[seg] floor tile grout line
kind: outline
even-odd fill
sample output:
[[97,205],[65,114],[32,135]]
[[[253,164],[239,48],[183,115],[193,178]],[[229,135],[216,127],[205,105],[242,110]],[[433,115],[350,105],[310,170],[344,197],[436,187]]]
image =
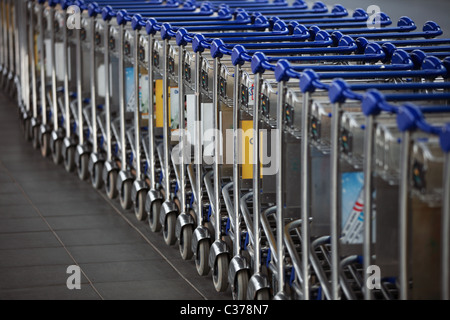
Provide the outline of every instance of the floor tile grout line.
[[69,256],[75,264],[76,265],[81,268],[80,269],[81,273],[85,276],[91,286],[96,293],[101,299],[102,300],[104,300],[103,296],[100,293],[94,285],[90,279],[84,271],[79,265],[78,263],[58,235],[53,229],[46,219],[42,214],[40,211],[31,200],[22,187],[11,174],[7,168],[0,159],[0,167],[3,167],[8,176],[10,177],[19,188],[21,191],[23,195],[45,223],[46,223],[48,227],[53,234],[60,243]]
[[146,237],[128,218],[110,202],[108,198],[102,193],[98,190],[97,191],[114,210],[119,215],[147,242],[170,266],[192,287],[196,292],[202,296],[204,300],[208,300],[208,298],[197,288],[188,280],[164,254],[151,242],[151,240]]

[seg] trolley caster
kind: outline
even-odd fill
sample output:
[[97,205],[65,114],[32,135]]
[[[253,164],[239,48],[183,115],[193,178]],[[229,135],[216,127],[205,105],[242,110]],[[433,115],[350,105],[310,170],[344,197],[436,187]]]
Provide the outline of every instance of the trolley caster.
[[247,291],[248,287],[249,279],[249,275],[247,270],[240,270],[236,275],[234,284],[232,287],[232,296],[234,300],[246,300]]
[[118,193],[116,186],[117,176],[118,175],[117,171],[114,170],[107,173],[107,176],[105,180],[105,185],[106,193],[109,199],[114,199],[117,197]]
[[259,290],[256,294],[255,300],[270,300],[270,290],[266,288],[264,289]]
[[228,286],[228,280],[227,282],[228,275],[229,259],[227,254],[222,254],[217,257],[213,267],[213,280],[214,286],[217,292],[224,292],[227,290]]
[[196,254],[195,263],[197,271],[200,276],[207,276],[210,271],[210,267],[208,261],[210,245],[208,240],[203,240],[198,243],[198,246]]
[[89,154],[85,154],[87,153],[80,155],[78,159],[78,176],[80,180],[85,181],[89,176],[88,163],[89,165]]
[[131,194],[132,182],[128,180],[124,182],[123,183],[119,193],[119,198],[121,207],[125,210],[129,210],[130,209],[132,205]]
[[54,164],[59,165],[62,161],[62,147],[63,141],[58,137],[58,133],[53,131],[51,135],[52,141],[51,147],[52,151],[52,157]]
[[246,257],[243,253],[249,253],[246,251],[242,251],[242,253],[233,257],[229,264],[228,281],[231,285],[232,296],[234,300],[246,300],[247,297],[248,285],[250,277],[250,265],[249,261],[251,260],[250,256]]
[[270,298],[270,286],[267,277],[260,273],[258,273],[253,275],[250,279],[248,286],[247,295],[247,299],[250,300],[269,300]]
[[102,177],[104,182],[105,187],[105,191],[109,199],[114,199],[118,196],[117,186],[118,172],[118,168],[115,162],[107,161],[105,161],[103,167]]
[[97,162],[93,167],[92,173],[91,176],[91,182],[93,187],[98,190],[102,188],[104,183],[102,178],[103,164],[102,162]]
[[170,246],[174,245],[177,240],[175,230],[178,212],[178,208],[174,202],[169,201],[165,201],[162,205],[161,209],[160,218],[160,222],[163,228],[163,235],[165,243]]
[[193,256],[192,246],[192,242],[194,227],[194,223],[193,214],[187,214],[183,213],[179,215],[178,214],[175,231],[179,244],[179,248],[180,254],[183,260],[190,260]]
[[40,147],[40,143],[39,139],[40,133],[39,135],[40,129],[41,128],[37,125],[33,125],[35,126],[32,126],[32,145],[35,150],[39,149]]
[[92,153],[89,159],[89,166],[88,164],[91,179],[91,183],[94,188],[98,190],[102,188],[104,183],[103,179],[103,175],[104,161],[100,159],[99,158],[96,154]]
[[24,137],[26,141],[30,141],[32,138],[32,134],[31,119],[28,117],[24,117],[23,120],[23,129]]
[[123,210],[127,210],[131,209],[132,205],[132,200],[131,196],[133,184],[132,176],[129,172],[121,171],[118,173],[117,180],[117,184],[116,186],[119,191],[119,198],[120,204]]
[[131,197],[134,203],[134,209],[135,215],[138,221],[144,221],[147,217],[147,213],[145,209],[146,196],[148,191],[148,188],[145,182],[146,181],[136,180],[133,184],[132,190]]
[[40,131],[40,148],[42,157],[47,158],[49,155],[51,150],[50,149],[50,141],[51,137],[50,133],[46,130],[44,126],[41,126]]
[[183,227],[181,231],[181,234],[179,238],[179,248],[180,254],[183,260],[190,260],[193,256],[193,252],[191,246],[192,246],[193,226],[192,224]]
[[137,196],[134,207],[135,215],[138,221],[145,221],[147,217],[147,213],[145,209],[146,192],[144,191],[140,191]]
[[197,272],[201,276],[207,276],[211,268],[210,267],[209,262],[210,240],[210,232],[208,228],[202,226],[198,226],[195,230],[193,236],[192,248],[195,255],[195,263]]
[[63,144],[62,148],[63,148],[62,152],[64,159],[64,167],[66,171],[70,173],[74,171],[75,167],[75,147],[67,138],[63,140]]
[[226,242],[221,240],[217,240],[211,245],[209,259],[209,264],[213,272],[213,280],[214,286],[217,292],[223,292],[227,290],[228,286],[228,280],[229,258],[229,251],[228,246]]

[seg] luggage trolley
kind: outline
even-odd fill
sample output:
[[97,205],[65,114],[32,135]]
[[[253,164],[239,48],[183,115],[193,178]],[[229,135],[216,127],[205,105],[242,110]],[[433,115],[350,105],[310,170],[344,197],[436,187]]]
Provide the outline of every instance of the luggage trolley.
[[[423,113],[440,112],[439,108],[434,108],[425,107],[420,110],[408,105],[402,108],[395,108],[386,103],[383,97],[377,96],[377,92],[369,92],[367,100],[365,114],[371,117],[375,116],[374,110],[383,111],[397,112],[397,123],[387,130],[401,139],[401,156],[390,162],[391,168],[398,172],[399,186],[398,198],[400,218],[398,224],[400,238],[399,243],[399,280],[400,298],[405,299],[409,297],[422,298],[439,297],[439,285],[438,280],[431,281],[423,273],[440,272],[439,264],[434,264],[432,260],[439,260],[438,256],[432,254],[432,250],[423,246],[423,242],[432,239],[439,241],[440,234],[432,231],[433,223],[439,225],[438,218],[441,204],[439,200],[440,192],[436,190],[435,185],[439,183],[443,171],[439,172],[439,177],[432,177],[436,166],[440,169],[443,160],[436,151],[439,147],[436,140],[430,139],[424,139],[422,132],[405,132],[412,130],[412,120],[407,121],[407,117],[413,115],[412,119]],[[439,115],[434,119],[432,115],[426,117],[438,124],[443,120],[443,116]],[[425,256],[428,263],[416,263]],[[408,284],[411,278],[415,286],[412,290]],[[424,212],[428,212],[426,220],[420,218]],[[405,153],[409,153],[408,161],[404,161]],[[416,225],[420,220],[420,235]],[[405,188],[401,183],[406,180],[408,184]],[[433,129],[427,129],[426,133],[433,133]],[[437,87],[448,83],[436,83]],[[440,280],[445,282],[445,276]],[[414,247],[414,251],[408,248]],[[440,236],[445,237],[444,233]]]
[[[136,203],[137,211],[142,213],[142,209],[143,207],[142,202],[136,201],[132,194],[139,195],[143,189],[144,185],[142,183],[138,183],[135,185],[135,189],[132,193],[132,183],[133,177],[128,173],[122,170],[122,173],[119,172],[117,183],[117,187],[121,192],[121,199],[124,201],[121,201],[124,208],[130,208],[132,200]],[[104,8],[104,17],[113,17],[112,8]],[[131,20],[123,11],[121,21],[126,23],[126,20]],[[106,176],[111,175],[111,177],[115,176],[114,170],[110,170],[111,173],[107,173]],[[134,146],[134,141],[128,141],[130,147]],[[126,30],[128,36],[131,37],[131,30]],[[122,154],[122,161],[127,157]],[[129,137],[132,131],[127,131]],[[131,50],[127,52],[131,55]],[[140,149],[141,148],[136,148],[135,151]],[[139,133],[136,137],[140,137]],[[142,214],[138,214],[138,216],[142,216]],[[140,196],[141,201],[143,196]],[[113,167],[107,166],[111,169]],[[120,35],[120,32],[116,33]],[[114,130],[114,124],[113,126],[113,132]],[[164,13],[159,13],[160,15]],[[167,12],[164,14],[168,14]],[[121,51],[119,48],[119,52]]]
[[[208,88],[223,88],[215,90],[222,90],[220,95],[217,97],[218,92],[215,92],[212,96],[214,100],[216,96],[218,100],[219,96],[224,97],[225,89],[229,91],[226,87],[225,79],[224,77],[220,78],[213,74],[213,77],[210,76],[211,71],[205,70],[204,67],[200,74],[197,70],[197,74],[201,76],[202,81],[201,86],[204,90]],[[216,240],[217,247],[215,249],[213,246],[213,250],[209,256],[209,261],[210,267],[213,267],[218,266],[218,259],[223,259],[221,260],[223,264],[226,258],[228,260],[228,249],[225,242],[221,242],[222,238],[223,231],[214,230],[215,232],[219,232],[222,234]],[[217,271],[214,276],[216,289],[219,288],[226,288],[227,285],[223,277],[226,277],[226,272],[224,272],[225,269],[222,264],[221,267],[216,267],[214,271]],[[204,51],[204,48],[202,48],[202,44],[206,39],[200,35],[197,35],[193,40],[193,46],[195,45],[194,51]],[[218,190],[218,187],[215,188],[211,187],[211,182],[208,180],[212,179],[206,175],[205,178],[205,185],[207,190],[210,198],[212,198],[212,193],[216,191],[213,189]],[[183,28],[183,32],[179,31],[178,32],[177,38],[181,40],[185,39],[186,37],[184,29]],[[220,217],[220,222],[215,221],[214,225],[219,225],[221,230],[224,220]],[[201,63],[202,66],[209,66],[205,63]],[[214,174],[214,170],[208,175],[211,176]],[[211,83],[211,77],[216,84]],[[211,96],[211,93],[205,93],[206,95]],[[223,272],[218,272],[219,268]],[[213,69],[219,70],[219,68],[218,67]],[[222,73],[224,69],[222,67],[221,71]],[[213,196],[217,197],[217,193]],[[216,221],[219,216],[216,216]],[[218,34],[222,36],[225,34]],[[211,36],[208,33],[207,36]],[[218,85],[220,81],[221,85]],[[220,180],[214,180],[214,182]],[[218,102],[216,99],[216,104]],[[211,211],[218,210],[215,209]],[[249,33],[250,35],[253,33]],[[216,204],[217,207],[217,201]]]
[[[325,85],[322,85],[322,89],[323,87]],[[305,76],[306,78],[308,77],[306,76]],[[315,264],[313,263],[312,263],[313,265]],[[319,66],[319,68],[320,68],[320,67]],[[319,84],[318,85],[319,87]]]
[[[211,259],[212,262],[214,259]],[[198,42],[202,41],[200,40],[201,41],[196,41]],[[214,257],[214,255],[211,256]],[[209,263],[212,264],[212,263],[213,262]],[[202,77],[205,78],[207,77]],[[218,256],[217,254],[216,257]],[[215,77],[214,78],[215,80]],[[223,82],[223,79],[222,80]],[[220,250],[219,249],[219,251],[220,251]]]
[[[265,80],[264,85],[265,88],[263,93],[261,94],[263,102],[261,104],[264,110],[263,115],[263,119],[267,119],[266,122],[269,127],[274,125],[274,120],[271,119],[277,119],[275,111],[277,110],[269,107],[277,104],[277,97],[274,89],[270,89],[272,86]],[[338,48],[315,48],[306,48],[295,50],[291,50],[291,54],[298,53],[313,53],[314,51],[319,52],[331,52],[340,50],[344,52],[351,52],[355,50],[356,46],[353,41],[353,44],[346,44],[344,40],[341,43],[342,47]],[[245,49],[241,48],[235,48],[236,56],[241,56],[241,57],[245,55]],[[254,227],[254,230],[260,230],[259,223],[259,218],[255,219],[252,221],[258,225]],[[272,239],[274,235],[267,231],[267,238]],[[272,207],[272,210],[266,211],[267,215],[275,213],[274,212]],[[263,219],[264,222],[262,226],[269,226],[268,225],[266,218]],[[289,49],[284,51],[280,51],[279,54],[285,54],[289,52]],[[259,86],[256,91],[255,97],[261,96],[258,94],[258,90],[261,90]],[[259,66],[257,61],[253,63],[252,62],[252,66]],[[266,51],[269,53],[276,53],[277,50],[273,50],[271,51]],[[256,276],[253,281],[255,281],[255,288],[257,283]],[[272,248],[275,253],[277,252],[276,248]],[[316,59],[322,59],[322,57],[316,57]],[[269,286],[266,280],[267,290]],[[247,55],[247,59],[252,58]],[[255,167],[259,167],[258,163]],[[270,230],[266,227],[265,230]],[[255,293],[259,290],[254,290]],[[305,45],[309,45],[306,42]],[[267,216],[263,214],[265,218]],[[255,116],[252,118],[255,119]],[[256,54],[253,58],[255,58]],[[325,35],[326,38],[326,32]]]

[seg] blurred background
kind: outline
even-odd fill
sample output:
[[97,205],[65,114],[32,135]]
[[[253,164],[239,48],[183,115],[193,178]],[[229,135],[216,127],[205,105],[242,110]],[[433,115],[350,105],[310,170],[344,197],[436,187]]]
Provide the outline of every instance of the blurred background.
[[[431,20],[439,24],[444,32],[444,36],[450,36],[450,0],[367,0],[320,0],[326,4],[332,6],[339,3],[349,10],[359,8],[361,8],[367,11],[368,7],[372,5],[376,5],[380,7],[381,11],[387,14],[392,20],[395,26],[400,17],[407,16],[413,20],[416,24],[418,29],[421,30],[424,23]],[[315,1],[306,1],[309,3],[313,3]]]

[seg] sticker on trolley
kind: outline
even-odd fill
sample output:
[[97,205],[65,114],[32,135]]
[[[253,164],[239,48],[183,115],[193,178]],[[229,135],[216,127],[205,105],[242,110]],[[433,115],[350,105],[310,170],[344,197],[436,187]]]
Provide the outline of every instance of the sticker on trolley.
[[341,239],[342,243],[353,244],[359,244],[363,242],[364,209],[364,196],[363,198],[364,190],[364,174],[361,172],[348,172],[342,174],[342,237]]
[[147,90],[142,89],[144,88],[148,88],[149,84],[149,78],[148,74],[141,74],[140,76],[139,101],[140,110],[142,114],[142,119],[149,119],[149,91]]
[[136,100],[134,89],[134,68],[132,67],[128,67],[130,68],[126,68],[125,75],[125,85],[126,91],[125,89],[126,97],[126,111],[129,112],[134,112],[135,108]]

